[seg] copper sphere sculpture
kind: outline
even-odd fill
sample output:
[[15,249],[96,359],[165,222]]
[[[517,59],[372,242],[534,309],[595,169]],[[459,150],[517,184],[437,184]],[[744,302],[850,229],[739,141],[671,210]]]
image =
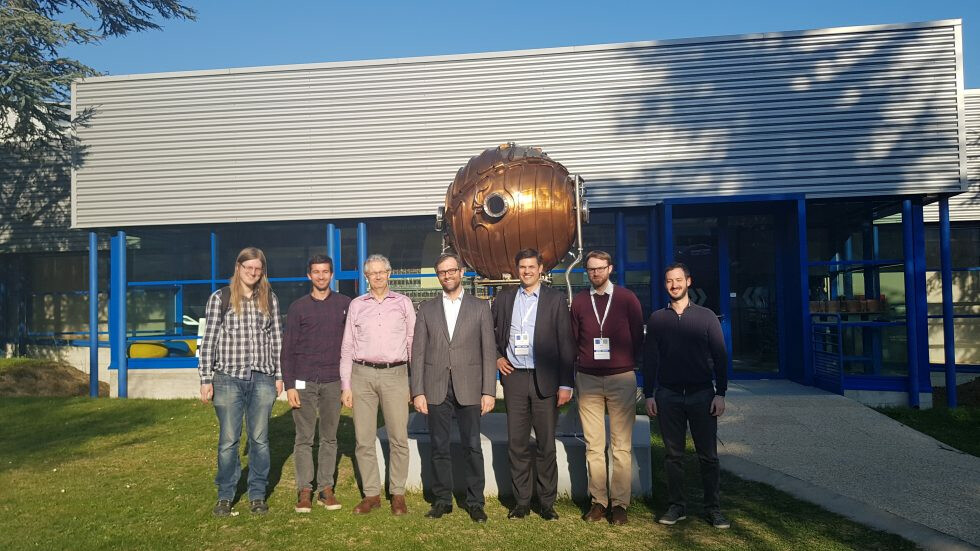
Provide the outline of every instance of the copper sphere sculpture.
[[515,277],[514,257],[520,249],[536,248],[542,254],[545,270],[552,270],[568,252],[576,237],[576,183],[563,165],[551,159],[539,148],[519,146],[511,143],[488,149],[473,157],[460,169],[447,191],[442,223],[447,245],[456,251],[466,263],[483,277],[496,280]]

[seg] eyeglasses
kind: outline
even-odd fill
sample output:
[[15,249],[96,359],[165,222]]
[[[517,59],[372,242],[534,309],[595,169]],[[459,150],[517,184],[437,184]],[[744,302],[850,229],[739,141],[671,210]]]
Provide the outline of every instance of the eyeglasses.
[[439,277],[454,276],[458,274],[462,270],[459,268],[452,268],[454,269],[440,270],[436,272]]
[[365,275],[370,278],[384,276],[389,274],[391,270],[385,270],[383,271],[366,272]]
[[598,273],[609,268],[610,268],[610,264],[605,266],[599,267],[590,267],[592,268],[587,267],[586,270],[589,273],[594,273],[592,274]]
[[240,262],[240,267],[242,271],[253,274],[262,273],[264,267],[260,266],[256,267],[252,266],[247,266]]

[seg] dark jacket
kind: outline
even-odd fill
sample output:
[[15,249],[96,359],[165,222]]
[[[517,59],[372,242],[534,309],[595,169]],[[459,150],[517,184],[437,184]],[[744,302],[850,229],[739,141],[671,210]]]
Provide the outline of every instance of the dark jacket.
[[[573,366],[576,348],[572,335],[568,302],[565,294],[542,283],[540,289],[533,340],[534,344],[534,372],[538,388],[542,395],[546,397],[557,394],[559,386],[574,387],[574,370]],[[519,285],[503,289],[495,298],[492,305],[492,310],[497,347],[497,358],[505,358],[510,336],[511,320]]]

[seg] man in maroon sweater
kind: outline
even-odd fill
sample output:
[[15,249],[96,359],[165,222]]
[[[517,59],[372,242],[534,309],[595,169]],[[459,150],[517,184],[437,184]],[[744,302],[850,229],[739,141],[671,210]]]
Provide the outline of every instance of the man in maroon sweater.
[[[341,388],[339,365],[341,344],[347,312],[351,299],[343,294],[332,292],[330,286],[334,271],[333,260],[325,255],[314,255],[308,262],[308,278],[311,282],[311,292],[293,302],[288,309],[285,334],[281,351],[281,365],[288,401],[292,409],[295,428],[294,455],[298,496],[295,511],[299,513],[311,512],[315,484],[316,500],[328,510],[336,510],[342,508],[333,493],[337,445],[337,432],[341,410]],[[315,481],[312,448],[318,417],[319,421],[319,449]]]
[[[635,416],[637,386],[634,366],[643,342],[643,319],[641,306],[635,294],[625,287],[616,286],[609,280],[612,269],[612,257],[604,251],[593,251],[587,254],[585,266],[592,287],[574,296],[571,309],[573,335],[577,343],[576,378],[579,411],[587,447],[586,452],[592,506],[582,519],[591,523],[605,519],[611,503],[610,523],[618,525],[625,524],[631,495],[632,465],[632,432]],[[611,485],[607,485],[605,413],[608,408],[610,436],[613,459]]]

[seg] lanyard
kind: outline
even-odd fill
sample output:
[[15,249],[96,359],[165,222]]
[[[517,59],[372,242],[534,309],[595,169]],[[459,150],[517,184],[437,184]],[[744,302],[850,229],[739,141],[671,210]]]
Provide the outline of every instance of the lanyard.
[[600,338],[603,337],[603,329],[604,323],[607,317],[610,310],[612,298],[612,294],[608,292],[608,298],[604,314],[600,320],[598,312],[596,305],[595,298],[595,294],[590,294],[592,306],[596,319],[599,324],[600,332]]
[[[521,332],[524,333],[526,323],[533,309],[527,305],[526,301],[533,297],[533,295],[528,295],[522,290],[518,290],[522,295],[521,306],[525,308],[525,312],[521,322]],[[535,301],[534,307],[535,309],[537,305]]]

